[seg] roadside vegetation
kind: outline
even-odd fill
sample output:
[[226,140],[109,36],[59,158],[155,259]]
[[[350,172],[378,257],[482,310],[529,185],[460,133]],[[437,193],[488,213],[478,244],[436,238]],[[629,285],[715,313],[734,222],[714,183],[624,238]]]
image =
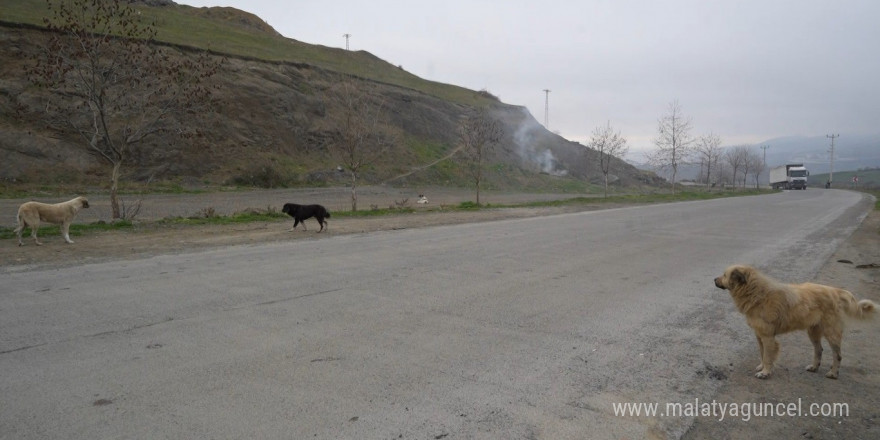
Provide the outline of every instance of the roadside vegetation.
[[[851,189],[875,193],[880,191],[880,169],[865,169],[867,170],[847,171],[835,171],[833,175],[833,188],[838,189]],[[824,187],[825,183],[831,177],[829,173],[813,174],[808,177],[808,186],[816,188]],[[858,182],[853,182],[854,177],[858,177]]]
[[[767,194],[769,190],[710,191],[703,189],[691,189],[679,192],[675,196],[665,193],[627,194],[604,197],[575,197],[570,199],[514,204],[489,204],[479,205],[471,201],[466,201],[456,205],[441,205],[423,209],[415,209],[405,200],[396,201],[385,209],[374,205],[367,209],[355,211],[337,211],[332,213],[334,218],[370,217],[396,215],[415,215],[421,212],[441,212],[474,211],[488,209],[528,208],[619,204],[636,205],[690,201]],[[154,230],[156,226],[170,225],[184,227],[193,226],[240,224],[256,222],[278,222],[289,220],[288,216],[275,207],[270,206],[265,208],[251,208],[228,215],[220,215],[211,207],[203,208],[188,217],[170,217],[154,221],[121,220],[109,223],[102,221],[86,224],[73,224],[70,228],[70,235],[76,237],[87,233],[105,231],[137,232]],[[15,239],[14,226],[0,226],[0,239]],[[59,226],[42,226],[38,235],[59,235]],[[31,230],[27,227],[23,233],[23,237],[29,236]]]

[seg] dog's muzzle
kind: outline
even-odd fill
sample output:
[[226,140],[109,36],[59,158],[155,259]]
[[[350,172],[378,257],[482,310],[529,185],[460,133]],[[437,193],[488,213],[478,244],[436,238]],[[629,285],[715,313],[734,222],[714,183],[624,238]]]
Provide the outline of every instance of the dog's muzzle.
[[720,277],[714,279],[714,283],[716,287],[722,289],[726,289],[726,287],[721,284]]

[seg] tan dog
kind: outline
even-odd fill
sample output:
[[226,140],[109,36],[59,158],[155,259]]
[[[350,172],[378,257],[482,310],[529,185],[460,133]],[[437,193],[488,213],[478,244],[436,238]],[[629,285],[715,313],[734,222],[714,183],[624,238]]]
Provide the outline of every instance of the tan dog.
[[779,345],[774,336],[798,330],[806,330],[814,348],[813,362],[807,367],[807,371],[816,372],[820,364],[822,352],[821,337],[825,337],[834,352],[833,364],[826,377],[837,379],[841,358],[841,345],[844,323],[844,315],[859,319],[868,319],[876,312],[877,304],[867,300],[857,301],[851,293],[843,289],[813,283],[787,284],[776,281],[750,266],[734,265],[727,268],[722,276],[715,278],[715,285],[719,288],[728,290],[739,311],[745,315],[748,323],[755,333],[762,361],[755,376],[760,379],[768,378],[779,353]]
[[49,204],[31,201],[23,204],[19,208],[17,216],[18,226],[15,230],[19,241],[19,246],[23,246],[22,237],[22,232],[25,227],[30,227],[32,232],[31,235],[37,245],[42,245],[37,236],[37,231],[40,225],[41,221],[61,225],[61,232],[64,239],[67,243],[74,243],[69,237],[69,229],[70,225],[79,211],[83,208],[89,208],[89,204],[87,198],[81,196],[65,202],[54,204]]

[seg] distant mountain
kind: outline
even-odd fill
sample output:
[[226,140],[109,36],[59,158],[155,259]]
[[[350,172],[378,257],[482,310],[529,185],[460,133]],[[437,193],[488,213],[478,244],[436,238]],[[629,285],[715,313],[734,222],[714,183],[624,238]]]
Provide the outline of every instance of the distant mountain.
[[[756,148],[760,145],[769,145],[766,157],[768,168],[788,163],[804,163],[813,174],[828,173],[831,169],[831,139],[824,136],[806,137],[796,136],[772,139],[756,144]],[[852,171],[860,168],[880,166],[880,133],[872,135],[850,135],[843,133],[834,140],[834,160],[833,165],[834,171]]]

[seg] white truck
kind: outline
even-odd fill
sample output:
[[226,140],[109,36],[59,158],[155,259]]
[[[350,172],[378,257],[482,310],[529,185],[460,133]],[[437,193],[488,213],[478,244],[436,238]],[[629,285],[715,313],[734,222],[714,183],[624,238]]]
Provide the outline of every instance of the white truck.
[[803,164],[787,164],[770,169],[769,180],[770,186],[774,189],[798,189],[805,190],[807,187],[807,178],[810,172],[805,168]]

